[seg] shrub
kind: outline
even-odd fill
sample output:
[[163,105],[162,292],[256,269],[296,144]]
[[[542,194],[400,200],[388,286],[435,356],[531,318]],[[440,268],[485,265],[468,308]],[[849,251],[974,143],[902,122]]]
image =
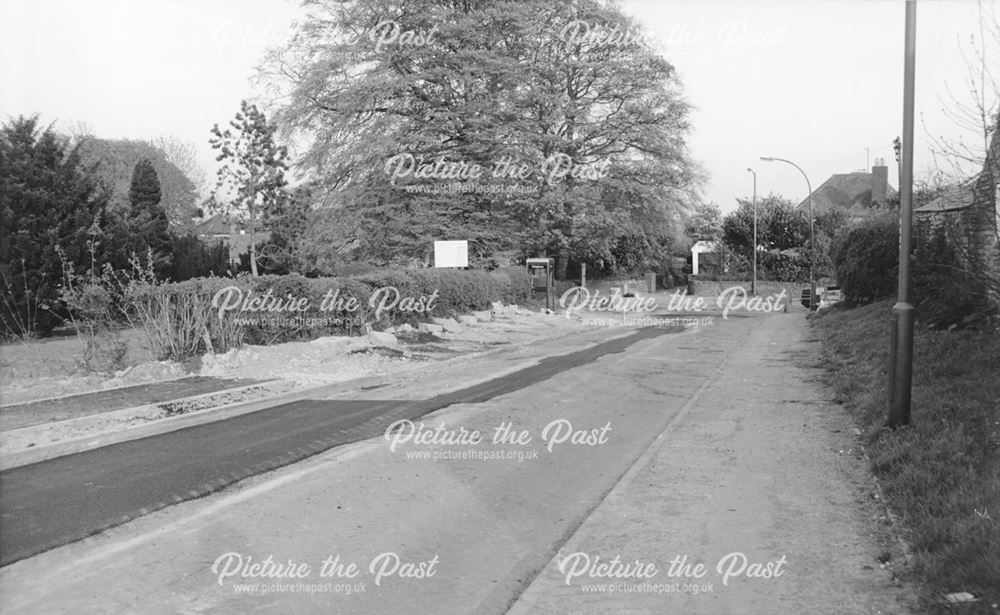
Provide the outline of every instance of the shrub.
[[427,269],[411,272],[420,294],[428,295],[436,290],[438,294],[435,311],[436,315],[447,316],[488,308],[492,302],[501,300],[503,294],[498,279],[483,271],[468,271],[462,272],[439,269]]
[[854,305],[867,303],[893,295],[897,284],[899,239],[898,218],[894,212],[875,214],[841,230],[833,244],[833,259],[837,279],[847,302]]
[[68,270],[64,272],[64,285],[60,293],[60,298],[67,307],[69,321],[77,335],[85,344],[84,355],[78,366],[89,372],[111,373],[125,367],[128,351],[127,342],[118,335],[114,301],[107,275],[101,276],[77,277]]
[[994,311],[980,283],[963,267],[958,251],[948,240],[943,227],[918,233],[916,256],[913,271],[913,293],[919,317],[933,327],[944,328],[954,325],[971,323],[979,317]]
[[[319,317],[320,299],[314,291],[314,285],[304,277],[298,274],[287,275],[265,275],[258,277],[240,278],[245,284],[244,292],[249,291],[255,294],[262,295],[270,291],[271,295],[278,299],[305,297],[309,299],[310,309],[304,312],[273,313],[246,314],[251,317],[262,317],[256,324],[247,326],[243,342],[258,345],[266,345],[291,341],[316,336],[311,334],[316,327],[310,325],[307,319]],[[302,324],[289,326],[289,320],[302,316]],[[268,316],[279,315],[282,321],[272,323]]]
[[175,281],[181,281],[193,278],[224,274],[229,269],[229,251],[227,246],[220,241],[212,245],[208,245],[196,236],[190,234],[173,237],[171,250],[172,258],[168,273],[168,277]]
[[[173,283],[160,282],[152,275],[134,274],[123,283],[121,295],[122,311],[129,321],[145,330],[153,354],[159,359],[181,360],[208,351],[223,352],[246,343],[264,345],[315,338],[331,334],[357,334],[374,325],[385,327],[407,322],[412,324],[433,316],[447,316],[489,307],[493,301],[522,302],[530,296],[530,279],[523,269],[511,268],[507,271],[492,272],[433,269],[409,270],[386,269],[356,277],[306,278],[297,274],[254,277],[242,275],[235,278],[199,278]],[[215,296],[228,287],[233,297],[269,294],[278,300],[307,298],[309,307],[306,311],[279,312],[227,310],[219,314],[226,295]],[[391,303],[405,297],[428,297],[437,292],[433,313],[401,310],[398,304],[375,317],[375,309],[370,302],[373,293],[384,287],[394,287],[399,294],[389,298]],[[335,297],[356,300],[356,309],[350,310],[342,303],[323,308],[324,297]]]
[[379,271],[378,267],[369,263],[357,261],[353,261],[337,264],[334,268],[334,273],[339,276],[348,277],[375,273]]
[[762,251],[758,257],[758,277],[762,280],[800,282],[805,282],[809,280],[810,258],[808,247],[780,251],[776,250]]
[[501,299],[507,303],[522,303],[528,300],[532,296],[531,281],[531,277],[523,266],[514,266],[512,267],[502,267],[493,272],[493,275],[505,275],[509,281],[509,285],[506,286],[506,296]]
[[131,318],[141,326],[153,357],[158,360],[181,360],[201,353],[205,347],[204,337],[210,313],[210,306],[201,293],[193,292],[180,284],[170,284],[145,281],[135,281],[128,284],[124,299]]

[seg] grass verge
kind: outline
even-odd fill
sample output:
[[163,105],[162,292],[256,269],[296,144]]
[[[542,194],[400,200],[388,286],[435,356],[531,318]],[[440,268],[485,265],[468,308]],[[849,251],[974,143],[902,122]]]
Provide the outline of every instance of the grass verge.
[[[932,331],[917,327],[914,345],[914,367],[910,426],[893,431],[883,428],[888,412],[888,368],[892,301],[885,301],[854,309],[837,309],[814,315],[812,323],[822,342],[829,383],[835,389],[837,397],[853,413],[868,449],[873,471],[883,487],[888,503],[902,524],[901,533],[912,549],[913,560],[909,579],[921,587],[921,604],[926,613],[1000,614],[1000,394],[1000,331]],[[978,598],[976,602],[948,605],[942,597],[954,592],[969,592]]]

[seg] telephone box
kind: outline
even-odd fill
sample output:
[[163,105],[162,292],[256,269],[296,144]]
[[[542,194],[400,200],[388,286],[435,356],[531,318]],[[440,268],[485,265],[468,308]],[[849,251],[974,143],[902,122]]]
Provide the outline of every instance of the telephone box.
[[545,296],[546,308],[553,311],[555,306],[554,287],[554,258],[528,258],[526,261],[526,266],[531,279],[533,292],[537,295],[543,293]]

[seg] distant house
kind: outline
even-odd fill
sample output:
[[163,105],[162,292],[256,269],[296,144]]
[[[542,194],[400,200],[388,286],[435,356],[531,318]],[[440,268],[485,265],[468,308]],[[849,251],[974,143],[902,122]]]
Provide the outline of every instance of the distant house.
[[[248,253],[250,245],[250,225],[244,221],[234,217],[223,214],[217,214],[206,218],[194,225],[194,233],[205,242],[211,244],[221,241],[229,247],[229,261],[236,264],[240,263],[240,255]],[[269,238],[269,233],[258,226],[256,233],[256,243],[259,251],[260,245]]]
[[[877,159],[870,173],[862,171],[832,175],[811,194],[816,217],[836,207],[847,209],[859,215],[876,203],[884,204],[897,193],[888,183],[888,168],[882,159]],[[797,210],[809,212],[809,196],[797,205]]]

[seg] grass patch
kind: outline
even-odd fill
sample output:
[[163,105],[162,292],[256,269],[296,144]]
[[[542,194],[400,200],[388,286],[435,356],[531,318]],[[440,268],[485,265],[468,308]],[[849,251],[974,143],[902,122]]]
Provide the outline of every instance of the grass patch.
[[[911,580],[920,585],[924,610],[928,613],[997,614],[1000,601],[1000,334],[997,330],[944,332],[918,327],[915,335],[911,426],[892,431],[883,428],[888,412],[888,368],[892,301],[885,301],[854,309],[836,309],[814,316],[812,323],[822,342],[824,361],[837,397],[854,415],[864,437],[875,474],[883,486],[889,504],[901,521],[903,534],[914,554]],[[979,602],[956,605],[942,604],[942,595],[965,591],[977,596]]]

